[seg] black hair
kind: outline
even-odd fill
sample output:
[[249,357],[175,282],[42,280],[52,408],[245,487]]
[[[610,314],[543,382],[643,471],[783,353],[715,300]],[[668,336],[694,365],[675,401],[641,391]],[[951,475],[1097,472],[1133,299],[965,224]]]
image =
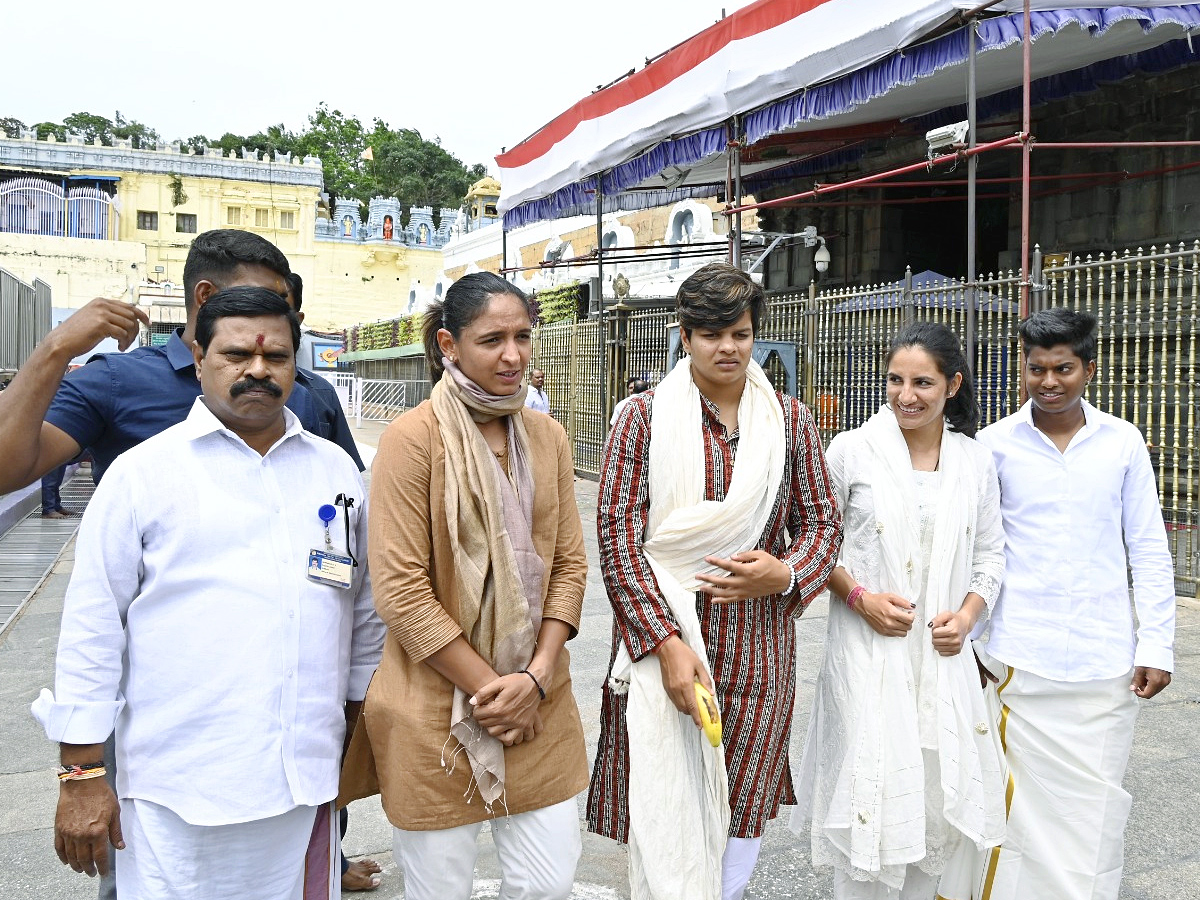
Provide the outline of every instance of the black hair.
[[682,283],[676,295],[676,312],[681,329],[689,339],[694,328],[724,329],[735,323],[746,311],[750,311],[753,333],[758,333],[766,308],[766,299],[761,286],[755,283],[747,273],[727,263],[715,262],[701,267]]
[[973,377],[959,338],[953,331],[944,325],[932,322],[916,321],[904,327],[892,340],[886,359],[886,366],[890,364],[896,352],[901,349],[918,347],[925,351],[934,361],[942,375],[950,382],[957,373],[962,375],[961,385],[954,395],[946,400],[944,414],[949,423],[951,430],[971,437],[975,435],[981,416],[981,411],[975,395]]
[[631,382],[630,394],[637,394],[649,390],[649,383],[643,379],[637,378],[639,379],[632,379]]
[[285,255],[267,240],[253,233],[236,229],[215,229],[198,235],[190,246],[184,268],[185,307],[190,311],[194,303],[195,286],[202,280],[210,281],[220,290],[228,286],[226,282],[238,267],[244,265],[261,265],[285,278],[290,274],[290,266]]
[[295,312],[299,313],[302,307],[304,286],[302,277],[297,273],[291,272],[286,276],[290,286],[290,293],[292,301],[292,307]]
[[1034,313],[1019,324],[1019,332],[1025,352],[1032,347],[1048,349],[1061,344],[1070,345],[1073,354],[1081,359],[1085,365],[1094,361],[1097,355],[1097,318],[1090,313],[1072,310],[1065,307],[1055,307]]
[[532,307],[528,296],[512,283],[491,272],[478,272],[465,275],[448,288],[442,300],[432,302],[424,312],[421,325],[422,337],[431,383],[436,384],[443,374],[442,353],[437,341],[437,332],[444,328],[457,340],[465,328],[471,325],[486,308],[494,295],[508,294],[519,299],[532,319]]
[[197,313],[195,339],[205,353],[209,350],[218,320],[225,317],[238,316],[242,317],[279,316],[286,318],[290,327],[294,352],[299,349],[301,332],[298,318],[286,300],[273,291],[262,287],[239,286],[218,291],[202,305]]

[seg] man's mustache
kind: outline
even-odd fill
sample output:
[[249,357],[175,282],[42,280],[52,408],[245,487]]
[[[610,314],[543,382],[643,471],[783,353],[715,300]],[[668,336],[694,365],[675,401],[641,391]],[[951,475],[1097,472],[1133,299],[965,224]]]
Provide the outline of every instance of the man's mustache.
[[256,379],[252,377],[248,377],[243,380],[236,383],[231,387],[230,392],[232,398],[236,398],[247,391],[252,390],[262,390],[266,391],[275,397],[282,397],[282,390],[279,386],[269,379]]

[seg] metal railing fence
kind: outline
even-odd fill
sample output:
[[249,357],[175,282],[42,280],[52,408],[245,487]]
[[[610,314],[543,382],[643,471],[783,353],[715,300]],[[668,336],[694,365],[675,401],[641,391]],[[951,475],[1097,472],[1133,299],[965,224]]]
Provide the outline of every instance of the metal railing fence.
[[52,318],[50,284],[36,278],[31,285],[0,268],[0,370],[14,371],[20,368],[42,338],[51,330]]
[[391,421],[408,407],[406,403],[407,393],[407,382],[399,381],[364,379],[356,379],[350,398],[352,413],[360,426],[363,421]]
[[[1138,426],[1145,435],[1155,470],[1181,594],[1196,595],[1200,580],[1200,367],[1200,240],[1189,245],[1087,256],[1035,272],[1030,307],[1067,306],[1095,313],[1099,323],[1098,373],[1089,390],[1089,402]],[[800,354],[800,397],[812,410],[824,440],[861,424],[884,402],[884,361],[891,336],[914,317],[943,323],[965,338],[969,289],[963,282],[943,279],[915,281],[910,273],[903,281],[814,292],[784,292],[773,295],[761,339],[796,343]],[[1019,274],[1011,271],[980,278],[975,289],[974,367],[984,426],[1014,412],[1020,406]],[[542,328],[535,333],[534,355],[551,385],[561,372],[588,373],[584,383],[572,382],[571,404],[558,404],[554,412],[572,437],[579,472],[598,475],[601,418],[598,359],[563,358],[571,334],[585,335],[580,346],[596,348],[595,321]],[[643,377],[655,384],[668,367],[668,328],[675,318],[671,312],[616,312],[608,317],[608,359],[609,407],[623,396],[629,377]]]
[[[1099,324],[1098,372],[1087,398],[1099,408],[1130,421],[1143,431],[1153,462],[1176,569],[1178,592],[1195,596],[1200,585],[1200,380],[1200,243],[1071,259],[1042,270],[1036,254],[1030,308],[1067,306],[1096,314]],[[799,396],[813,412],[823,439],[862,424],[884,401],[884,360],[890,339],[906,321],[919,318],[944,323],[965,338],[970,288],[957,280],[915,278],[910,273],[899,283],[773,294],[761,339],[796,343],[800,358]],[[598,320],[553,323],[535,329],[531,365],[544,370],[552,415],[564,426],[572,442],[576,469],[583,475],[598,476],[610,412],[631,376],[657,383],[668,369],[669,328],[675,317],[670,311],[635,311],[618,308],[606,314],[603,335]],[[975,288],[974,371],[985,426],[1015,411],[1020,406],[1019,275],[1011,271],[980,278]],[[412,406],[429,394],[427,379],[404,398]]]
[[119,237],[119,212],[112,197],[96,187],[76,186],[66,189],[61,185],[43,178],[31,177],[16,177],[0,181],[0,232],[59,237],[73,237],[116,241]]

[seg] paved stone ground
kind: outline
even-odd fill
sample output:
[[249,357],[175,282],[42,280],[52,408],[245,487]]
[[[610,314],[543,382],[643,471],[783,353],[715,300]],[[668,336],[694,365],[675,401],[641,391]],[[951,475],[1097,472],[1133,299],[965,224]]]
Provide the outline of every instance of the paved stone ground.
[[[41,687],[52,685],[54,655],[63,596],[73,563],[72,544],[0,644],[0,863],[0,900],[86,900],[95,896],[96,883],[60,865],[53,853],[51,832],[57,789],[50,772],[57,755],[31,718],[28,707]],[[1173,685],[1159,698],[1145,704],[1138,721],[1133,757],[1125,783],[1135,798],[1127,836],[1126,869],[1120,900],[1179,900],[1200,897],[1200,641],[1200,603],[1182,600],[1178,611],[1177,672]],[[594,483],[580,479],[577,494],[591,565],[580,636],[572,643],[573,677],[589,746],[594,751],[598,734],[600,687],[607,666],[611,617],[596,565]],[[766,831],[759,867],[746,895],[754,900],[826,900],[832,896],[829,873],[810,869],[807,849],[786,829],[786,814]],[[353,804],[345,851],[352,856],[371,855],[384,866],[383,884],[372,896],[387,900],[403,898],[402,879],[391,857],[389,828],[376,799]],[[587,833],[574,896],[578,900],[628,898],[625,850],[612,842]],[[792,743],[793,768],[798,760],[825,628],[825,607],[819,600],[798,623],[800,681]],[[475,898],[496,897],[499,869],[487,828],[481,835]],[[359,442],[373,446],[381,427],[368,425],[359,431]],[[247,885],[247,900],[255,896],[253,885]]]

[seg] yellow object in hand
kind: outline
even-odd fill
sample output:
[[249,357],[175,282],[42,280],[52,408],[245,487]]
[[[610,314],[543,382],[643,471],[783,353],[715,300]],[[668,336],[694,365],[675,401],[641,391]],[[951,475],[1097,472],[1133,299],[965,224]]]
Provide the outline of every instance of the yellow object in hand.
[[714,697],[698,680],[694,685],[695,694],[704,733],[713,747],[719,747],[722,739],[722,727],[719,709]]

